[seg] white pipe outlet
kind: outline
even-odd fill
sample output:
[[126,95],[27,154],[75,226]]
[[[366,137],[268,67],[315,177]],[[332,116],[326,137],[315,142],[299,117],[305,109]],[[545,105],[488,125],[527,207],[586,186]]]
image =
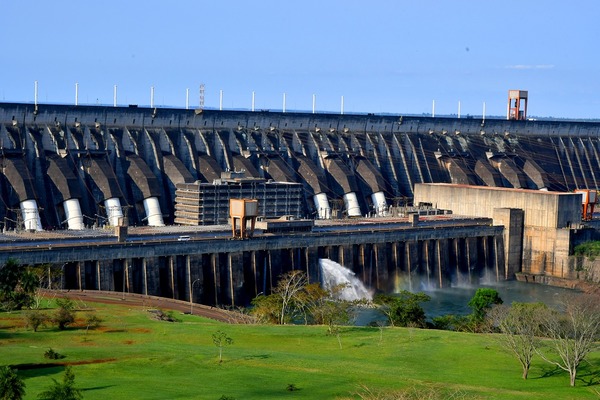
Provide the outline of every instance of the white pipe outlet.
[[386,215],[387,209],[387,205],[384,193],[381,191],[374,193],[371,196],[371,197],[374,207],[376,215],[381,216],[382,216]]
[[361,217],[361,212],[355,192],[351,192],[344,194],[343,198],[348,217]]
[[83,230],[84,228],[83,216],[81,210],[79,200],[75,198],[72,198],[63,202],[63,206],[65,213],[66,218],[67,226],[69,230]]
[[331,219],[331,209],[327,197],[326,193],[320,193],[313,196],[314,203],[317,210],[319,220],[320,219]]
[[151,197],[144,199],[143,203],[148,223],[148,226],[165,226],[160,207],[157,197]]
[[26,200],[20,203],[20,207],[24,223],[24,228],[27,230],[34,230],[41,231],[43,230],[39,214],[39,212],[36,200]]
[[110,226],[117,226],[121,225],[122,220],[123,216],[123,213],[119,198],[109,198],[104,201],[104,205],[105,205],[108,222]]

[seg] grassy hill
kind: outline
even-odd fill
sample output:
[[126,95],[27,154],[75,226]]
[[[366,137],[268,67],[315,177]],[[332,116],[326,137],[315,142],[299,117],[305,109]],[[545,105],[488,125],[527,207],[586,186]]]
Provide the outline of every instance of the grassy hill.
[[[154,314],[141,307],[132,308],[123,306],[77,303],[79,309],[90,308],[104,320],[100,328],[86,332],[84,319],[87,311],[78,311],[78,321],[64,332],[52,327],[41,328],[37,333],[24,327],[23,313],[0,313],[0,365],[9,364],[19,368],[19,375],[25,378],[27,399],[33,399],[55,379],[62,380],[63,363],[73,365],[77,387],[81,388],[86,399],[384,399],[383,393],[419,390],[443,398],[478,399],[600,399],[600,353],[594,353],[580,371],[577,387],[570,388],[567,374],[538,359],[534,361],[529,380],[523,381],[517,361],[500,348],[493,336],[418,329],[351,327],[342,328],[340,339],[326,334],[326,328],[321,326],[276,326],[230,325],[194,316],[175,314],[180,322],[157,321]],[[218,350],[211,336],[219,330],[225,332],[235,342],[223,349],[223,363],[218,362]],[[59,360],[47,360],[42,355],[50,348],[67,357]]]

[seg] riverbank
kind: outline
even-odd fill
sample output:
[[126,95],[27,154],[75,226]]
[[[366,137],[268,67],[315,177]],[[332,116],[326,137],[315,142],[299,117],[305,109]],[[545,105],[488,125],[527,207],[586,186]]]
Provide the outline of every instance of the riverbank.
[[581,291],[587,293],[596,293],[600,291],[600,284],[576,279],[570,279],[551,276],[526,273],[515,273],[516,280],[523,282],[538,284],[563,288]]

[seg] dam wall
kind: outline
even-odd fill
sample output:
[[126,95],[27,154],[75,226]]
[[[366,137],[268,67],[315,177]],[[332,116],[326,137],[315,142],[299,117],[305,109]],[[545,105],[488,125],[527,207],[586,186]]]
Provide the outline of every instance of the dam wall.
[[291,270],[303,270],[311,282],[321,282],[320,258],[327,258],[338,262],[353,271],[370,290],[389,293],[402,289],[421,290],[425,288],[441,288],[459,284],[477,284],[483,281],[494,282],[506,279],[503,227],[492,225],[489,219],[480,218],[437,222],[418,221],[416,226],[406,223],[402,226],[387,227],[383,224],[370,224],[361,228],[337,229],[326,232],[311,232],[259,235],[251,239],[233,240],[228,238],[196,239],[183,241],[167,240],[87,242],[66,244],[58,240],[52,243],[3,246],[0,250],[0,265],[12,258],[25,265],[42,265],[61,271],[61,279],[54,284],[62,289],[79,290],[104,290],[158,296],[211,305],[244,306],[261,293],[269,294],[276,285],[280,276]]
[[45,105],[0,103],[0,198],[0,218],[4,229],[80,229],[85,226],[113,225],[123,221],[133,226],[174,224],[177,185],[213,182],[223,172],[243,169],[248,176],[269,180],[302,184],[304,200],[300,214],[312,218],[350,217],[384,214],[387,207],[413,202],[415,183],[442,183],[566,192],[576,189],[599,189],[600,124],[595,122],[559,121],[526,121],[467,118],[439,118],[393,115],[326,114],[169,109],[161,108]]

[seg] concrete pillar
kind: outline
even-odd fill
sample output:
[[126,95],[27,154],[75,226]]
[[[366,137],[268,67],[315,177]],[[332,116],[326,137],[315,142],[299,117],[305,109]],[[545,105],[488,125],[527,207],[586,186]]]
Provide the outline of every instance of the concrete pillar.
[[450,287],[452,279],[451,278],[452,273],[449,261],[449,244],[447,239],[439,239],[435,241],[436,247],[436,270],[439,288]]
[[204,287],[203,260],[203,254],[191,254],[186,257],[186,266],[188,278],[187,283],[188,288],[187,301],[191,300],[195,303],[201,303],[205,292]]
[[493,221],[494,225],[504,225],[503,242],[504,246],[503,250],[504,254],[504,279],[514,279],[515,273],[522,271],[523,249],[524,215],[523,209],[505,208],[496,208],[493,213]]
[[338,252],[339,256],[338,259],[338,263],[351,270],[354,270],[354,250],[352,245],[342,245],[338,247]]
[[222,275],[220,253],[214,253],[210,255],[211,259],[211,268],[213,280],[213,287],[214,299],[211,299],[214,301],[213,305],[220,305],[222,297],[222,288],[226,288],[226,285],[222,285]]
[[321,272],[319,262],[318,247],[309,247],[304,249],[306,256],[306,272],[308,276],[309,283],[321,283]]
[[243,252],[236,252],[234,253],[229,253],[228,262],[228,291],[227,295],[228,305],[235,306],[239,301],[241,306],[242,302],[244,284],[243,261]]
[[115,291],[114,273],[114,269],[113,260],[96,260],[98,283],[98,290]]
[[[161,290],[162,280],[166,286],[168,280],[165,273],[166,271],[165,261],[165,257],[144,257],[145,281],[145,294],[148,295],[161,296],[165,290]],[[167,292],[165,297],[170,297]],[[164,279],[161,280],[161,274]]]
[[374,259],[375,281],[375,288],[383,291],[387,293],[392,289],[390,282],[388,268],[388,255],[389,251],[387,243],[378,243],[373,245]]
[[418,281],[415,281],[415,279],[418,275],[420,261],[419,250],[419,243],[416,241],[408,241],[405,245],[406,252],[405,253],[406,257],[405,258],[406,272],[408,276],[408,290],[412,291],[418,287]]
[[81,261],[76,263],[77,277],[77,288],[80,290],[85,290],[86,288],[86,280],[85,265],[85,261]]
[[147,295],[148,295],[148,259],[143,257],[142,262],[142,294]]
[[468,284],[475,285],[479,283],[479,277],[477,273],[478,254],[477,247],[477,238],[465,238],[466,254],[466,261],[468,276]]

